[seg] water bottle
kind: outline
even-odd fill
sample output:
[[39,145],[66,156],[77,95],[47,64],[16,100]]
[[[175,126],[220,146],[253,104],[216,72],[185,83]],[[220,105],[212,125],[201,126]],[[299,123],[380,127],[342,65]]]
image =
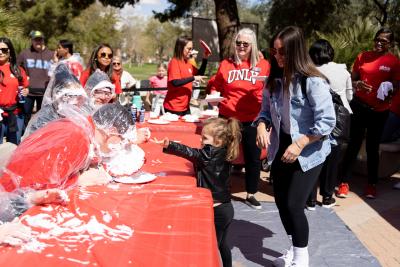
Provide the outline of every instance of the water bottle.
[[132,104],[131,109],[132,117],[134,122],[136,122],[137,118],[137,108],[135,104]]
[[140,110],[139,111],[139,116],[138,120],[139,119],[138,121],[141,123],[143,123],[145,120],[145,108],[144,103],[143,103]]
[[25,103],[25,95],[24,97],[22,93],[23,87],[24,86],[18,86],[18,95],[19,103],[21,104]]

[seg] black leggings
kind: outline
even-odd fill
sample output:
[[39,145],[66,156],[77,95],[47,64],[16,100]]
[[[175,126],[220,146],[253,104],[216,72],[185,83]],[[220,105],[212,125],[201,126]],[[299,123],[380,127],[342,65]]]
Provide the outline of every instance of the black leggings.
[[179,116],[185,116],[183,115],[191,114],[190,109],[190,107],[188,110],[184,111],[175,111],[164,108],[164,110],[167,114],[167,112],[178,115]]
[[350,103],[353,112],[351,119],[351,124],[350,139],[347,151],[346,152],[343,163],[343,172],[342,182],[347,183],[351,177],[352,167],[353,167],[363,141],[366,132],[366,145],[367,159],[368,181],[369,184],[376,184],[378,180],[379,152],[379,145],[386,120],[388,115],[388,111],[378,112],[372,110],[356,98]]
[[256,193],[258,191],[259,177],[260,179],[261,163],[260,158],[261,150],[257,147],[256,143],[257,129],[256,127],[251,126],[251,122],[242,122],[242,141],[243,155],[245,163],[245,172],[246,192],[252,194]]
[[230,247],[227,243],[226,239],[229,227],[233,219],[234,214],[234,210],[231,202],[227,203],[224,203],[218,206],[214,207],[214,220],[216,231],[218,245],[223,264],[223,267],[232,267],[232,259]]
[[280,143],[278,152],[271,166],[271,175],[274,180],[273,184],[275,201],[278,208],[282,223],[288,235],[292,235],[293,246],[298,247],[304,247],[308,246],[309,230],[308,222],[304,212],[306,201],[312,190],[317,180],[322,168],[322,164],[319,165],[305,172],[303,172],[299,164],[298,160],[290,164],[281,162],[281,158],[288,146],[292,143],[290,135],[281,132],[280,139]]

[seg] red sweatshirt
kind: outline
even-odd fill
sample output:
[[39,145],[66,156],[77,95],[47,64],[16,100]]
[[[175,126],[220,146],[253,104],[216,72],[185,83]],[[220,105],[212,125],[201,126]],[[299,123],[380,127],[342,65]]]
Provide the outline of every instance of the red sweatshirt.
[[[115,93],[117,94],[121,94],[122,92],[121,84],[120,81],[120,77],[117,76],[115,72],[113,72],[111,79],[112,84],[116,85],[115,86]],[[90,76],[90,69],[88,68],[81,73],[80,81],[83,87],[85,87],[86,83]]]
[[233,117],[242,122],[249,122],[253,121],[260,111],[262,99],[262,90],[264,86],[264,81],[252,79],[252,76],[268,76],[270,72],[270,63],[262,58],[258,63],[255,68],[251,68],[249,60],[239,65],[235,64],[232,60],[228,59],[222,61],[219,68],[212,86],[211,91],[220,91],[222,97],[227,98],[219,103],[219,113],[223,116],[228,118]]

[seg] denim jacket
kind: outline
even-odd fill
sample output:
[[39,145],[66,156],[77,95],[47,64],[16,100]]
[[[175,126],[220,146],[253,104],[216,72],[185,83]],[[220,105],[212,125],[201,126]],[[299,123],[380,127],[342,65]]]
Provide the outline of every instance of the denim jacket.
[[[335,126],[336,121],[334,108],[328,85],[324,80],[318,77],[311,77],[307,78],[306,89],[307,96],[303,95],[301,88],[301,75],[296,75],[292,82],[290,96],[290,134],[293,141],[299,139],[302,135],[325,136],[326,137],[307,145],[302,151],[298,158],[298,160],[303,171],[307,171],[324,162],[331,149],[330,140],[328,136]],[[271,143],[268,149],[268,160],[270,164],[273,161],[278,151],[279,143],[283,96],[283,83],[281,79],[276,79],[276,88],[271,94],[269,90],[264,89],[263,94],[263,98],[261,110],[254,122],[253,126],[257,125],[260,120],[264,120],[271,125],[270,141]]]

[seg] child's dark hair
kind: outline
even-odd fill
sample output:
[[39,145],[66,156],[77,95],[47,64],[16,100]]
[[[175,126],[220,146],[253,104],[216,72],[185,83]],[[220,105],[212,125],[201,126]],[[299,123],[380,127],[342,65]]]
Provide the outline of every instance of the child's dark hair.
[[239,154],[239,146],[241,139],[241,127],[240,123],[237,119],[231,118],[227,119],[221,118],[211,118],[206,120],[203,127],[209,127],[212,135],[215,139],[222,141],[222,146],[227,146],[227,153],[226,160],[231,161],[235,160]]

